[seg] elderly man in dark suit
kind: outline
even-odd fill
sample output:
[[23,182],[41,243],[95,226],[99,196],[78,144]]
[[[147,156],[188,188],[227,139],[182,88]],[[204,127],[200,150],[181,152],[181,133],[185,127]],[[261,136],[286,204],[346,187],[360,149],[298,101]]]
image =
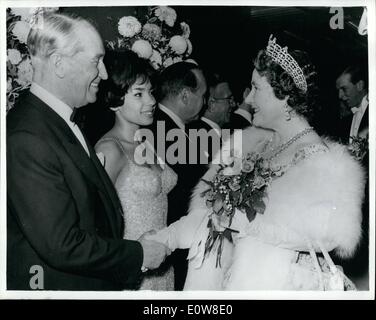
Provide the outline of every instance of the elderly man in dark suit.
[[95,101],[99,82],[107,79],[107,72],[103,63],[104,49],[101,38],[93,26],[85,20],[60,14],[48,14],[43,17],[43,24],[35,26],[29,34],[28,43],[34,71],[31,89],[7,115],[7,190],[8,194],[7,227],[7,290],[45,289],[50,290],[118,290],[135,288],[140,278],[142,268],[156,268],[165,259],[166,247],[143,238],[138,241],[122,240],[123,226],[122,209],[114,188],[95,153],[80,130],[70,119],[74,109]]

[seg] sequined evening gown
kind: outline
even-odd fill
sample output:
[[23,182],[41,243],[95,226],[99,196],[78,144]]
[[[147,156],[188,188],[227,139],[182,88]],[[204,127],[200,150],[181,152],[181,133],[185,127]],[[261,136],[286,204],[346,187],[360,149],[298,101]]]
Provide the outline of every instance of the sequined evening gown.
[[[135,163],[132,156],[124,148],[119,140],[114,138],[105,138],[100,141],[110,140],[114,141],[119,147],[128,159],[129,165],[120,171],[115,183],[115,187],[122,205],[124,213],[124,239],[136,240],[146,232],[153,229],[158,230],[166,227],[168,203],[167,195],[172,188],[176,185],[177,179],[177,175],[171,168],[166,165],[163,170],[159,167],[141,166]],[[146,272],[139,289],[142,290],[174,290],[174,277],[173,266],[162,264],[160,268]]]

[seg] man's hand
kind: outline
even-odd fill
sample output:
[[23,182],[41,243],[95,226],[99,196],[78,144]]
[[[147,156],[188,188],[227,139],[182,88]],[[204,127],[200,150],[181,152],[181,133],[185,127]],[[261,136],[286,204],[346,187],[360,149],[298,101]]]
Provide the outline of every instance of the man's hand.
[[148,269],[157,269],[160,265],[171,252],[166,246],[160,243],[156,242],[152,240],[146,240],[147,235],[151,235],[156,232],[153,230],[145,233],[137,240],[141,243],[143,250],[144,257],[143,260],[143,266],[142,266],[145,271]]

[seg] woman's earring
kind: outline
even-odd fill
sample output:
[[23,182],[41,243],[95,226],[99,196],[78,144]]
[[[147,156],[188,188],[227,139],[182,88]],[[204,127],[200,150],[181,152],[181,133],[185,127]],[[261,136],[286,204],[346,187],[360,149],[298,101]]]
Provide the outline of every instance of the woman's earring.
[[289,107],[287,103],[287,101],[284,107],[285,109],[285,117],[287,121],[290,121],[291,119],[291,111],[292,111]]

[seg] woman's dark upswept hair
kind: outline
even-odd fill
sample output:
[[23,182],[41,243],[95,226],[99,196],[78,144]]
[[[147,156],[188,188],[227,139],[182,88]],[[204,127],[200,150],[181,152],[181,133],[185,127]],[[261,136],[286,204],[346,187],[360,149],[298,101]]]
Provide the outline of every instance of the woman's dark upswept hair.
[[104,61],[108,72],[108,80],[103,82],[103,96],[105,105],[110,108],[121,106],[124,102],[124,96],[135,83],[140,80],[142,84],[150,80],[153,86],[155,71],[148,60],[141,58],[135,53],[132,51],[126,50],[124,51],[110,51],[106,53]]
[[307,83],[307,92],[304,92],[296,86],[292,78],[280,65],[273,61],[271,57],[266,54],[266,50],[260,50],[254,62],[255,68],[260,75],[265,77],[273,89],[275,96],[279,99],[283,99],[287,96],[289,96],[287,103],[298,115],[302,115],[310,121],[313,117],[315,111],[317,111],[318,90],[317,81],[317,74],[306,52],[298,50],[289,51],[289,53],[296,61],[302,70]]

